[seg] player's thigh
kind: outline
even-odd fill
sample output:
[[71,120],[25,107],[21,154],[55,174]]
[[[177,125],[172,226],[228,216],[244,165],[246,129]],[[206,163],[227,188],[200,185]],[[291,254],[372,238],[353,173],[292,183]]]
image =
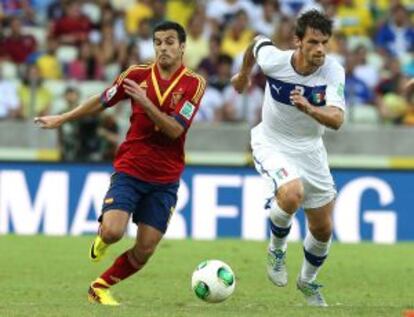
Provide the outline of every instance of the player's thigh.
[[323,241],[327,241],[330,237],[332,233],[333,227],[333,213],[335,201],[333,200],[322,206],[317,208],[305,209],[305,213],[307,220],[309,229],[315,237],[319,240]]
[[140,202],[138,207],[133,216],[133,223],[140,224],[142,223],[152,227],[159,231],[162,235],[166,232],[168,225],[175,208],[177,201],[177,195],[179,184],[177,181],[177,183],[158,185],[154,185],[152,191],[144,196]]
[[102,208],[102,214],[100,218],[102,229],[108,230],[120,234],[124,232],[128,224],[128,221],[131,215],[137,207],[142,195],[137,188],[137,180],[127,174],[121,173],[114,173],[111,177],[110,186],[105,196]]
[[335,199],[336,195],[336,190],[333,178],[330,171],[327,158],[326,151],[322,146],[312,151],[307,152],[300,156],[293,158],[300,171],[304,187],[304,198],[303,205],[304,209],[315,209],[326,205]]
[[293,162],[288,155],[269,146],[256,146],[253,150],[253,157],[256,170],[262,175],[265,180],[265,190],[267,198],[273,198],[280,189],[284,192],[283,188],[293,190],[302,190],[300,175],[298,170]]

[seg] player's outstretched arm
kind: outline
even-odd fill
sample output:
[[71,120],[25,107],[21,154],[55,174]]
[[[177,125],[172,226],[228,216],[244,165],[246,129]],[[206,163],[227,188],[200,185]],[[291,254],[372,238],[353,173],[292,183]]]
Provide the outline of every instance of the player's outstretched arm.
[[63,123],[74,120],[90,115],[98,113],[104,109],[100,101],[100,95],[95,95],[82,103],[77,107],[70,111],[59,115],[53,115],[37,117],[34,118],[34,123],[38,125],[44,129],[52,129],[60,127]]

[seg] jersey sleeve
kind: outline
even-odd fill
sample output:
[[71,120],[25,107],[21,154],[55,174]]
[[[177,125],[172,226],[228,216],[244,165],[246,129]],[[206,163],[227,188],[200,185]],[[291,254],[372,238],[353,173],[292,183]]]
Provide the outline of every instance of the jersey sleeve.
[[184,95],[171,114],[185,129],[189,128],[195,115],[198,111],[201,99],[204,94],[206,86],[206,81],[202,77],[197,75],[192,81]]
[[277,48],[269,38],[265,37],[260,37],[256,42],[253,48],[253,54],[257,64],[259,65],[265,75],[267,75],[271,73],[277,69],[279,64],[281,63],[282,51]]
[[102,94],[100,99],[102,104],[104,108],[112,107],[122,100],[129,98],[124,89],[122,83],[125,78],[128,78],[135,81],[139,81],[140,73],[139,69],[135,66],[131,66],[117,77],[114,81],[111,86],[104,90]]
[[334,106],[339,108],[345,111],[345,72],[343,67],[338,64],[334,64],[331,69],[327,76],[326,100],[326,106]]

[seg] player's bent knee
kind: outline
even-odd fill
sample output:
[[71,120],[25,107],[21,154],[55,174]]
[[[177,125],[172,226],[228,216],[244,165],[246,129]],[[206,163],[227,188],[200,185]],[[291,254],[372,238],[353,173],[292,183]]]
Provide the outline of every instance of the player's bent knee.
[[283,185],[278,189],[277,196],[277,200],[280,207],[284,210],[288,212],[290,211],[295,212],[299,208],[303,201],[304,197],[304,191],[302,182],[299,180],[295,180]]
[[111,228],[107,226],[102,226],[101,229],[101,237],[105,243],[114,243],[122,239],[124,232],[123,230],[115,228]]

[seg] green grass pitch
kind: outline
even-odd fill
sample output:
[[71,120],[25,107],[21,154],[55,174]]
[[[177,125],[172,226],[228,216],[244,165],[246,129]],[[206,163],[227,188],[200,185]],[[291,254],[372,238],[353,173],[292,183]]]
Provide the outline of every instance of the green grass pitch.
[[[133,243],[132,239],[125,239],[110,249],[108,257],[98,264],[90,263],[87,255],[91,237],[69,237],[19,236],[8,235],[0,237],[0,317],[19,316],[72,316],[76,317],[89,316],[226,316],[270,316],[274,317],[291,316],[351,316],[402,316],[402,312],[414,308],[414,244],[404,243],[391,246],[365,243],[352,245],[334,243],[327,261],[318,279],[325,286],[323,290],[330,307],[323,309],[306,307],[301,295],[295,288],[295,281],[302,259],[301,243],[293,243],[289,245],[287,262],[289,274],[289,285],[284,288],[277,288],[268,281],[265,271],[266,242],[259,242],[235,240],[219,240],[215,241],[167,240],[163,241],[148,266],[136,275],[113,288],[114,296],[121,301],[122,306],[113,308],[89,304],[86,299],[88,284],[110,264],[120,252]],[[190,290],[191,273],[198,263],[208,258],[216,258],[228,262],[235,272],[237,284],[235,292],[231,298],[221,304],[209,304],[201,302]]]

